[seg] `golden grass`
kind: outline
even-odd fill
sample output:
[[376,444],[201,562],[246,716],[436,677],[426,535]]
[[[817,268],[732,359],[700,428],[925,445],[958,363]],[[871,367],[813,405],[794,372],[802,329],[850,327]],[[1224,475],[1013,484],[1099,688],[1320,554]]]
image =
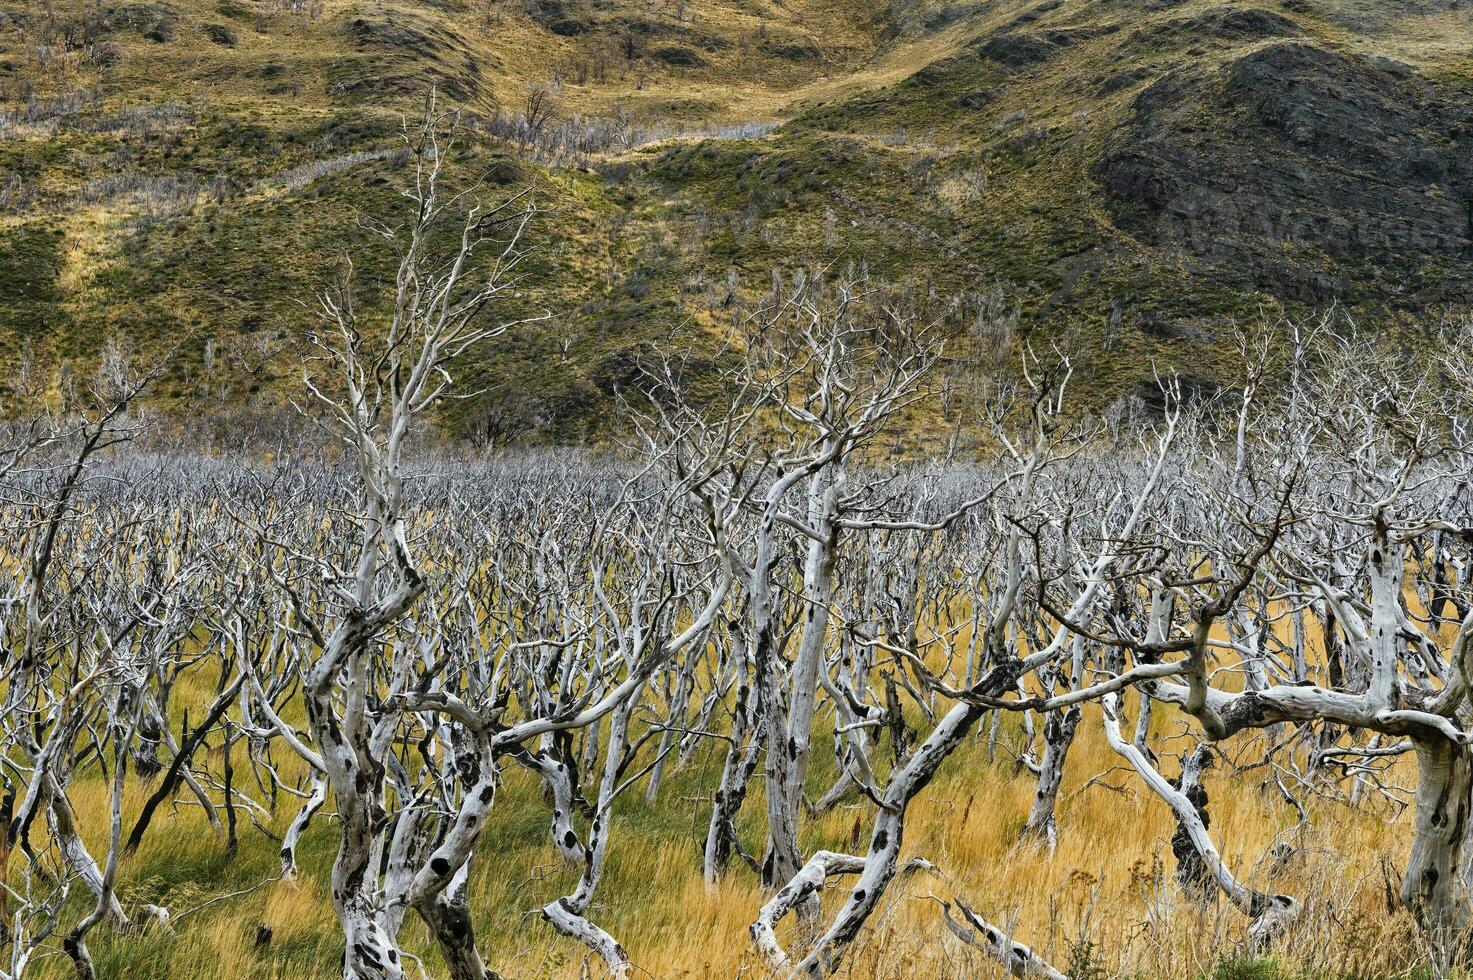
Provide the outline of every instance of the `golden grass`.
[[[842,975],[861,977],[974,977],[994,975],[995,965],[946,934],[934,897],[962,899],[1062,968],[1083,967],[1081,977],[1207,977],[1240,953],[1247,922],[1223,901],[1203,903],[1178,889],[1170,842],[1176,826],[1167,806],[1107,747],[1096,705],[1085,708],[1057,807],[1058,845],[1054,851],[1019,836],[1037,785],[1016,759],[1023,736],[1018,716],[1006,716],[991,759],[986,718],[907,811],[905,855],[927,857],[943,874],[897,880],[846,963]],[[1253,887],[1301,899],[1306,914],[1271,953],[1293,977],[1392,977],[1415,974],[1423,956],[1408,915],[1395,904],[1411,837],[1412,812],[1370,787],[1354,808],[1330,784],[1302,784],[1287,770],[1256,765],[1275,733],[1243,733],[1220,745],[1219,762],[1206,776],[1212,837],[1233,872]],[[126,905],[153,900],[182,916],[171,935],[121,936],[100,932],[91,944],[120,976],[294,978],[332,975],[342,951],[326,883],[334,840],[330,805],[318,816],[299,853],[305,874],[297,882],[267,882],[277,874],[276,844],[239,811],[240,847],[230,855],[185,790],[162,809],[139,850],[124,862],[119,888]],[[685,769],[668,772],[659,800],[648,805],[639,786],[617,804],[606,875],[590,916],[621,940],[639,968],[654,977],[720,978],[763,974],[746,933],[764,899],[753,875],[739,862],[711,894],[701,879],[700,853],[723,745],[712,742]],[[577,871],[564,866],[547,833],[551,812],[536,778],[511,764],[480,845],[469,897],[487,962],[507,978],[602,975],[580,946],[550,930],[537,910],[572,889]],[[873,808],[857,799],[802,823],[802,848],[865,852]],[[71,795],[90,846],[103,853],[109,786],[91,769],[73,781]],[[1152,741],[1168,776],[1197,741],[1184,715],[1171,706],[1156,706]],[[746,847],[760,854],[764,813],[759,772],[739,823]],[[817,736],[809,798],[820,796],[835,775],[828,731]],[[401,937],[433,977],[440,974],[433,944],[411,914]],[[1382,782],[1406,802],[1417,779],[1414,760],[1402,755],[1387,768]],[[213,678],[189,671],[175,690],[181,704],[203,705],[213,697]],[[133,779],[125,792],[126,828],[154,787]],[[1305,805],[1310,828],[1298,834],[1298,816],[1274,780],[1275,775]],[[286,796],[266,828],[280,835],[296,809]],[[41,960],[38,977],[70,977],[64,956]],[[273,758],[285,779],[303,776],[296,758],[281,750]],[[258,796],[236,744],[237,787]],[[837,878],[825,896],[830,909],[844,898],[847,882]],[[1223,689],[1240,689],[1242,674],[1228,671],[1213,682]],[[215,741],[206,757],[209,771],[220,772],[221,747]],[[791,920],[778,933],[785,943],[802,946]],[[1278,842],[1292,845],[1293,857],[1280,863],[1271,852]],[[300,724],[296,705],[288,705],[287,721]],[[220,894],[245,893],[200,909]],[[1409,590],[1409,610],[1424,611]],[[951,642],[965,649],[965,628]],[[271,940],[256,944],[263,925]]]
[[[1091,708],[1073,748],[1058,811],[1059,846],[1052,852],[1018,838],[1036,783],[1006,752],[1021,736],[1010,720],[996,761],[987,761],[985,728],[963,747],[910,809],[906,852],[931,859],[946,876],[897,880],[845,968],[845,975],[883,977],[972,977],[992,975],[993,965],[945,934],[933,896],[962,898],[994,921],[1014,922],[1017,936],[1060,965],[1078,964],[1083,949],[1100,976],[1186,977],[1208,974],[1241,943],[1246,922],[1224,903],[1201,904],[1177,889],[1169,843],[1175,825],[1165,806],[1110,752]],[[97,936],[92,945],[126,977],[305,977],[330,975],[341,947],[325,884],[332,831],[329,818],[319,818],[303,849],[305,873],[298,883],[278,882],[191,914],[186,911],[221,893],[245,888],[274,874],[275,843],[241,820],[241,849],[228,857],[196,807],[182,806],[161,813],[141,849],[124,864],[121,891],[128,901],[161,900],[183,917],[172,936]],[[1298,819],[1261,768],[1241,777],[1214,770],[1208,778],[1212,832],[1231,868],[1254,885],[1305,900],[1305,920],[1274,954],[1284,963],[1329,976],[1396,976],[1417,965],[1408,917],[1386,906],[1409,843],[1411,815],[1371,793],[1357,810],[1296,787],[1313,823],[1288,865],[1275,871],[1268,850]],[[592,916],[625,943],[638,967],[656,977],[714,978],[762,974],[748,946],[747,928],[763,900],[752,874],[738,864],[712,895],[701,882],[699,851],[717,759],[711,754],[669,777],[660,800],[650,807],[636,790],[618,808],[608,871]],[[480,848],[470,896],[487,961],[507,977],[562,977],[600,971],[576,944],[551,932],[536,911],[566,891],[574,879],[546,837],[548,814],[539,788],[526,773],[511,769]],[[853,802],[804,823],[802,845],[862,852],[867,844],[871,808]],[[94,777],[76,783],[73,797],[94,845],[101,845],[107,789]],[[1180,719],[1161,709],[1157,724],[1166,756],[1188,747]],[[436,976],[435,952],[411,915],[402,938]],[[745,807],[742,827],[748,847],[760,848],[761,787]],[[1388,783],[1411,785],[1415,777],[1405,759],[1392,768]],[[41,977],[70,975],[63,957],[42,960]],[[128,790],[127,809],[135,814],[148,788],[137,783]],[[820,758],[814,786],[819,792],[833,765]],[[842,901],[844,882],[835,881],[826,898]],[[255,946],[260,926],[270,927],[271,942]],[[291,814],[288,802],[272,828],[279,832]],[[1250,748],[1234,739],[1227,754]],[[779,934],[794,943],[791,922]]]

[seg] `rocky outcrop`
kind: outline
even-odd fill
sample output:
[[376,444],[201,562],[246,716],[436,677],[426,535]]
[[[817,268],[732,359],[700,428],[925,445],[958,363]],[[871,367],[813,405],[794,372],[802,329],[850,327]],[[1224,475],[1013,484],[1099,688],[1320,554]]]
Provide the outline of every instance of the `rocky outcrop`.
[[1261,9],[1225,6],[1210,9],[1190,16],[1175,17],[1143,27],[1131,32],[1126,42],[1127,49],[1156,48],[1173,45],[1199,45],[1210,41],[1239,42],[1280,37],[1292,37],[1303,33],[1297,22],[1281,14]]
[[976,51],[983,59],[997,63],[1011,69],[1021,69],[1051,60],[1065,50],[1077,44],[1117,31],[1119,26],[1111,24],[1101,26],[1058,29],[1035,32],[1004,33],[987,38],[976,45]]
[[[1347,290],[1387,288],[1389,298],[1424,303],[1472,298],[1473,121],[1468,103],[1443,98],[1433,84],[1414,74],[1300,41],[1285,40],[1247,51],[1212,71],[1189,63],[1162,77],[1135,95],[1131,119],[1092,170],[1112,199],[1116,222],[1139,236],[1177,246],[1249,286],[1312,301],[1331,299]],[[1373,266],[1384,282],[1356,286],[1359,267]],[[1429,257],[1443,260],[1436,277],[1416,281]],[[1286,244],[1302,249],[1299,262],[1283,251]]]

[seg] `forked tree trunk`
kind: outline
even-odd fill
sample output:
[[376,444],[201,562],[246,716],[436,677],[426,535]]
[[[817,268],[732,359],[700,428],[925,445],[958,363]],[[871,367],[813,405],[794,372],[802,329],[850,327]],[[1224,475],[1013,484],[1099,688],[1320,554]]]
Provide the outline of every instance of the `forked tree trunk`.
[[384,768],[377,759],[362,759],[354,746],[346,742],[328,696],[309,689],[305,700],[307,715],[326,763],[338,809],[339,847],[331,872],[332,899],[345,937],[344,980],[401,980],[405,976],[402,959],[392,936],[383,927],[375,895],[382,855],[382,834],[386,820],[381,802]]
[[1459,961],[1469,945],[1470,921],[1469,894],[1464,878],[1462,847],[1468,827],[1472,773],[1468,749],[1445,739],[1429,740],[1417,739],[1414,744],[1419,768],[1413,845],[1403,882],[1402,899],[1431,945],[1436,959],[1443,965]]
[[940,721],[930,735],[890,779],[876,816],[869,848],[858,880],[829,929],[794,971],[806,977],[825,977],[837,968],[844,952],[875,908],[899,869],[906,813],[911,800],[931,781],[940,765],[963,741],[984,710],[968,704],[959,704],[951,709]]
[[377,878],[378,849],[375,845],[377,832],[366,812],[340,813],[340,848],[332,869],[333,898],[346,940],[344,970],[345,980],[402,980],[405,976],[401,957],[394,940],[381,923],[377,903],[373,900],[371,883]]
[[[640,699],[640,689],[634,689],[628,699],[611,712],[607,745],[597,804],[590,827],[587,844],[583,848],[583,872],[574,891],[544,906],[542,912],[546,920],[559,932],[582,943],[603,960],[610,976],[622,980],[628,976],[631,966],[627,952],[612,934],[587,917],[603,873],[610,835],[613,802],[620,788],[620,777],[628,760],[630,719]],[[471,980],[456,976],[455,980]]]
[[[1058,843],[1055,811],[1068,753],[1074,740],[1081,716],[1081,709],[1076,705],[1071,705],[1066,710],[1047,713],[1043,731],[1045,745],[1039,768],[1036,793],[1024,831],[1024,836],[1044,840],[1051,853]],[[1077,637],[1072,641],[1072,655],[1068,682],[1071,688],[1080,688],[1084,676],[1085,652],[1082,640]],[[1046,682],[1051,689],[1053,683],[1051,675]]]
[[484,980],[493,975],[486,967],[476,947],[474,932],[466,898],[466,886],[471,862],[467,861],[444,890],[417,906],[417,910],[434,936],[446,965],[451,980]]
[[760,761],[763,734],[760,724],[753,728],[743,723],[741,733],[747,740],[745,747],[739,742],[737,727],[734,723],[732,741],[728,748],[720,783],[716,791],[704,849],[703,873],[708,888],[713,887],[729,863],[733,853],[746,854],[741,848],[735,821],[742,806],[753,775]]
[[1045,744],[1037,782],[1037,791],[1024,830],[1024,836],[1045,841],[1050,851],[1057,845],[1057,834],[1055,808],[1065,769],[1065,762],[1080,720],[1081,712],[1077,706],[1072,706],[1066,710],[1048,713],[1043,730]]

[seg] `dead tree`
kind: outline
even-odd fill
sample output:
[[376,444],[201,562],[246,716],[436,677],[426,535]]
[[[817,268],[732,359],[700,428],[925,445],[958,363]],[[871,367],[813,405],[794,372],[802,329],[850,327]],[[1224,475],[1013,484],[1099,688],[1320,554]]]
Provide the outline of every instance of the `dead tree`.
[[[452,384],[448,369],[461,354],[507,329],[507,320],[489,321],[486,314],[512,289],[522,231],[532,215],[516,197],[488,211],[443,189],[444,169],[456,146],[455,118],[439,111],[431,97],[416,125],[402,133],[416,164],[413,185],[404,191],[412,212],[405,228],[381,224],[373,229],[401,253],[387,323],[364,322],[352,294],[351,265],[346,263],[338,285],[321,295],[322,328],[313,341],[330,374],[307,374],[303,382],[356,466],[358,508],[348,532],[356,539],[340,568],[332,559],[293,548],[286,569],[273,577],[294,604],[296,638],[316,651],[302,658],[302,691],[313,747],[309,763],[325,772],[338,812],[339,848],[333,871],[333,899],[346,939],[345,974],[356,978],[403,977],[403,958],[396,942],[397,914],[385,893],[383,804],[390,776],[383,760],[401,722],[394,698],[410,693],[409,658],[393,656],[405,641],[385,643],[425,591],[427,581],[411,550],[405,513],[404,456],[413,429]],[[423,915],[452,963],[477,965],[437,903],[464,862],[465,837],[480,825],[476,813],[448,832],[445,847],[463,858],[452,868],[436,860],[417,870],[408,903]],[[470,749],[457,756],[466,793],[490,795],[495,769],[485,752]],[[459,221],[458,245],[446,256],[435,253],[434,233],[449,221]],[[330,584],[318,600],[304,592],[303,575]],[[385,697],[375,680],[385,668],[392,679]]]

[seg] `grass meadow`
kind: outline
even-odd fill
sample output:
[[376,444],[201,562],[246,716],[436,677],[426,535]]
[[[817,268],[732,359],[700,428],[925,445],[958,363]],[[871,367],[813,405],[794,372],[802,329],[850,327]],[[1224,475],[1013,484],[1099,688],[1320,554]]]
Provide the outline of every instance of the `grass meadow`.
[[[1176,885],[1169,841],[1176,827],[1166,806],[1110,751],[1093,705],[1082,720],[1059,801],[1057,849],[1019,838],[1036,783],[1017,758],[1025,735],[1017,717],[1002,720],[990,759],[988,718],[909,810],[906,851],[934,862],[941,875],[916,874],[894,886],[840,975],[885,978],[994,976],[1000,968],[947,934],[936,898],[961,898],[1074,977],[1209,977],[1213,980],[1422,976],[1411,920],[1396,902],[1412,814],[1370,787],[1356,808],[1317,794],[1290,773],[1256,764],[1234,775],[1229,759],[1262,760],[1263,743],[1234,739],[1207,778],[1212,833],[1230,867],[1254,885],[1305,900],[1307,913],[1289,935],[1264,955],[1237,954],[1247,922],[1229,905],[1187,895]],[[335,842],[330,799],[301,845],[302,876],[278,882],[277,840],[296,808],[284,799],[275,821],[237,811],[239,845],[231,852],[184,793],[159,817],[119,875],[125,906],[151,900],[172,909],[173,928],[133,936],[100,929],[91,942],[101,975],[130,978],[222,977],[304,980],[337,975],[343,946],[325,883]],[[669,770],[654,803],[636,786],[617,803],[607,872],[590,916],[621,940],[642,976],[706,978],[765,975],[746,932],[763,900],[754,874],[738,861],[712,893],[702,885],[700,854],[721,747],[713,744],[696,753],[686,768]],[[486,960],[504,979],[601,976],[602,965],[544,923],[538,910],[576,881],[549,840],[550,807],[536,777],[508,763],[492,817],[480,843],[469,899]],[[862,849],[869,833],[871,806],[855,798],[803,823],[803,848]],[[90,843],[104,846],[107,787],[95,773],[74,782],[72,794]],[[1175,772],[1173,756],[1193,745],[1184,722],[1159,706],[1154,722],[1164,772]],[[745,847],[760,854],[763,812],[759,777],[740,820]],[[432,977],[440,972],[423,926],[410,915],[402,939]],[[1406,756],[1380,778],[1388,794],[1408,800],[1415,767]],[[819,742],[808,795],[818,797],[837,771],[826,740]],[[35,966],[39,977],[68,978],[72,964],[58,952]],[[126,811],[134,815],[153,786],[131,780]],[[1275,782],[1277,775],[1303,803],[1309,819],[1305,828]],[[845,895],[844,879],[834,879],[826,895],[832,903]],[[212,745],[208,767],[218,772],[221,748]],[[779,936],[795,941],[791,919]],[[276,759],[287,775],[297,760]],[[1276,845],[1288,845],[1288,859],[1276,858]]]

